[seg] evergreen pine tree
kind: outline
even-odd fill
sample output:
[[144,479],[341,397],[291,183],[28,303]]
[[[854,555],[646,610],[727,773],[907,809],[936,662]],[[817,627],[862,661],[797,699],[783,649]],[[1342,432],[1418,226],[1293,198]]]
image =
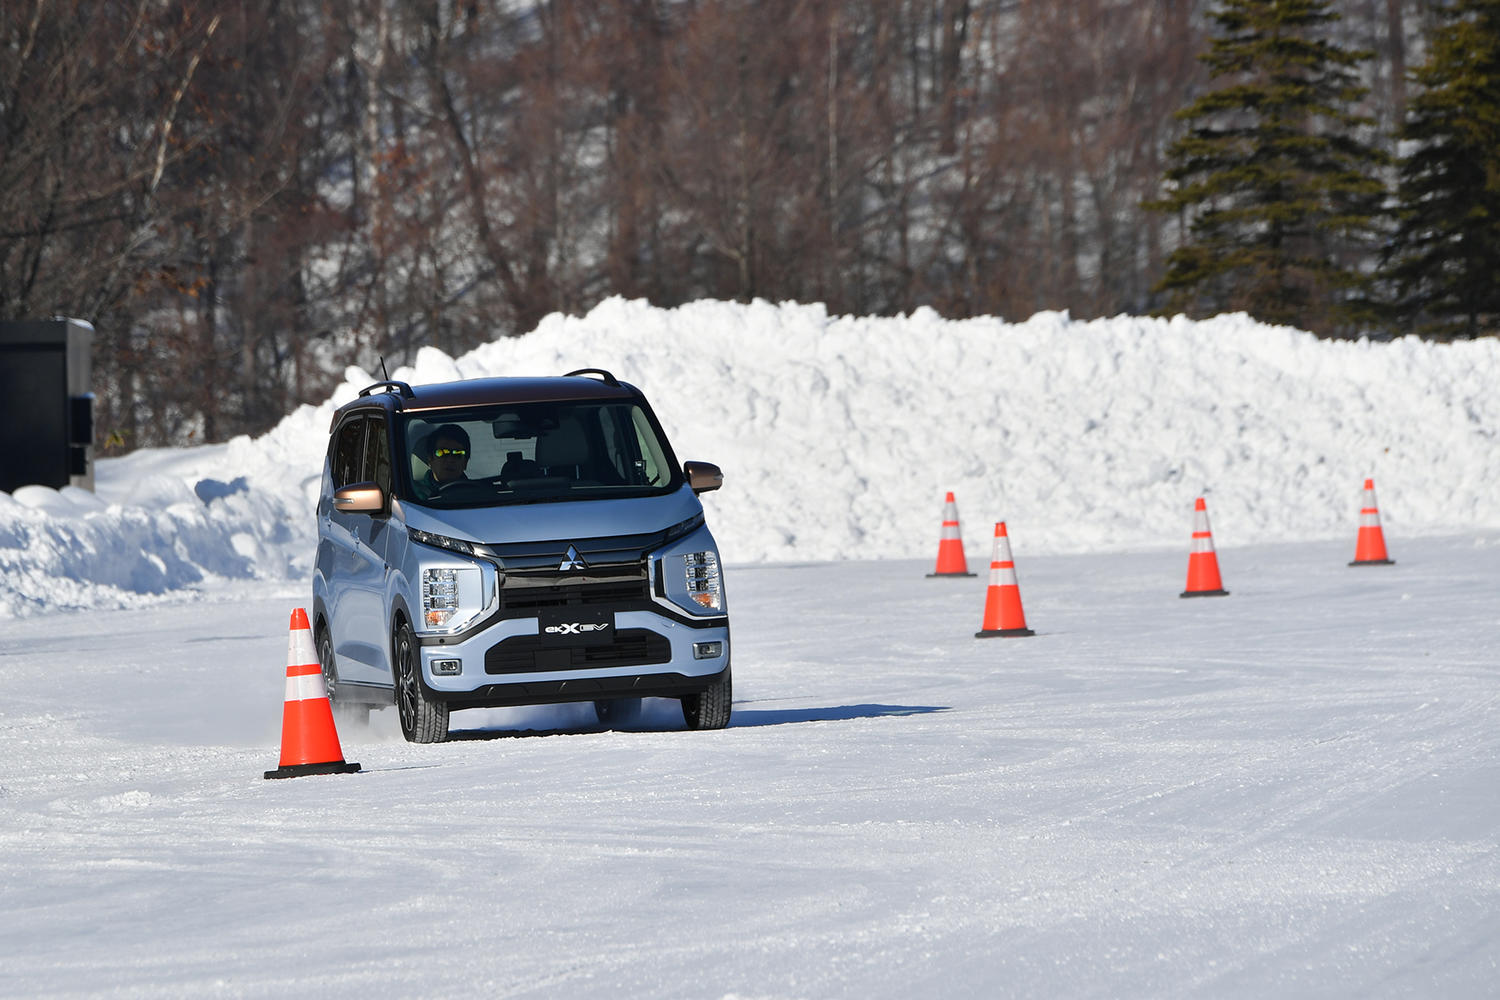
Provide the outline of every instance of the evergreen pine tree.
[[1444,20],[1431,37],[1428,58],[1411,76],[1420,89],[1411,103],[1401,138],[1415,144],[1415,150],[1400,162],[1398,193],[1398,221],[1389,274],[1395,283],[1400,313],[1423,333],[1440,338],[1494,333],[1500,324],[1500,3],[1495,0],[1460,0],[1440,13]]
[[1355,70],[1368,53],[1345,50],[1317,34],[1336,17],[1329,0],[1221,0],[1211,15],[1215,28],[1209,50],[1201,56],[1216,85],[1177,114],[1190,128],[1168,149],[1167,195],[1147,208],[1179,213],[1187,225],[1183,244],[1172,253],[1157,291],[1166,294],[1166,309],[1197,316],[1242,309],[1265,321],[1294,325],[1326,335],[1351,332],[1371,315],[1365,265],[1372,257],[1386,188],[1378,175],[1387,158],[1359,136],[1373,124],[1354,109],[1366,92]]

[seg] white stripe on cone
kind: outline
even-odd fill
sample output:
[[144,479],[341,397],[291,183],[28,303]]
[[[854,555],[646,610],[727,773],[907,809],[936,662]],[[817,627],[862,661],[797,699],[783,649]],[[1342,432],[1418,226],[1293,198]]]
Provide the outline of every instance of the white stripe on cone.
[[1209,520],[1206,509],[1195,509],[1193,536],[1192,534],[1193,545],[1192,552],[1197,553],[1213,552],[1214,548]]
[[1363,501],[1360,516],[1360,527],[1380,527],[1380,521],[1374,487],[1370,485],[1363,490]]
[[994,550],[990,570],[989,586],[1009,585],[1018,587],[1018,580],[1007,535],[997,535],[994,540]]
[[292,628],[289,633],[287,657],[286,661],[288,665],[310,665],[319,663],[314,646],[310,629],[300,628]]
[[288,675],[286,678],[285,695],[284,701],[294,701],[320,699],[328,698],[321,671],[315,673]]

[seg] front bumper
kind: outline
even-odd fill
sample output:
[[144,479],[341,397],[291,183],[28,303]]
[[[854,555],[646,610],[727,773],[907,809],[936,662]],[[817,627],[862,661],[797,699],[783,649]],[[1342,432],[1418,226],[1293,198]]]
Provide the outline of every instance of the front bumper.
[[673,672],[629,675],[614,677],[579,677],[557,680],[487,684],[473,690],[460,693],[438,695],[453,708],[489,708],[613,699],[625,697],[650,697],[679,698],[701,693],[706,690],[730,668],[726,665],[719,672],[706,676],[691,676]]
[[[690,624],[654,610],[625,610],[614,613],[614,628],[608,644],[543,640],[539,618],[504,618],[458,642],[424,640],[421,646],[422,679],[430,695],[458,707],[493,707],[626,697],[680,697],[704,691],[728,668],[730,657],[729,627],[726,616]],[[718,644],[716,656],[694,655],[712,642]],[[437,670],[438,662],[451,672],[457,664],[457,673]]]

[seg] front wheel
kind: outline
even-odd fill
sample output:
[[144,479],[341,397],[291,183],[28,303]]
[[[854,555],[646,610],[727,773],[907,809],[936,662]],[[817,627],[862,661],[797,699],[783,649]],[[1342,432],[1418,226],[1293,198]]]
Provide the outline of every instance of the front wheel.
[[725,728],[729,723],[732,707],[732,684],[730,667],[726,666],[725,670],[704,692],[683,697],[681,701],[685,723],[690,730],[712,730]]
[[449,709],[447,703],[429,697],[421,681],[417,647],[411,627],[406,621],[400,620],[393,634],[393,648],[395,667],[396,699],[402,734],[409,743],[431,743],[445,741],[448,734]]

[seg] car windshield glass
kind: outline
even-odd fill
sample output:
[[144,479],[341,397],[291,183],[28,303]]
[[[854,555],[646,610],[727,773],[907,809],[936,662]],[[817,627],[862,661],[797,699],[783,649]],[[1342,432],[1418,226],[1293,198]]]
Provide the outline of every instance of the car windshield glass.
[[646,410],[631,402],[575,400],[502,405],[436,413],[413,413],[406,418],[403,438],[406,451],[404,495],[429,507],[450,508],[660,494],[681,486],[681,476],[667,447]]

